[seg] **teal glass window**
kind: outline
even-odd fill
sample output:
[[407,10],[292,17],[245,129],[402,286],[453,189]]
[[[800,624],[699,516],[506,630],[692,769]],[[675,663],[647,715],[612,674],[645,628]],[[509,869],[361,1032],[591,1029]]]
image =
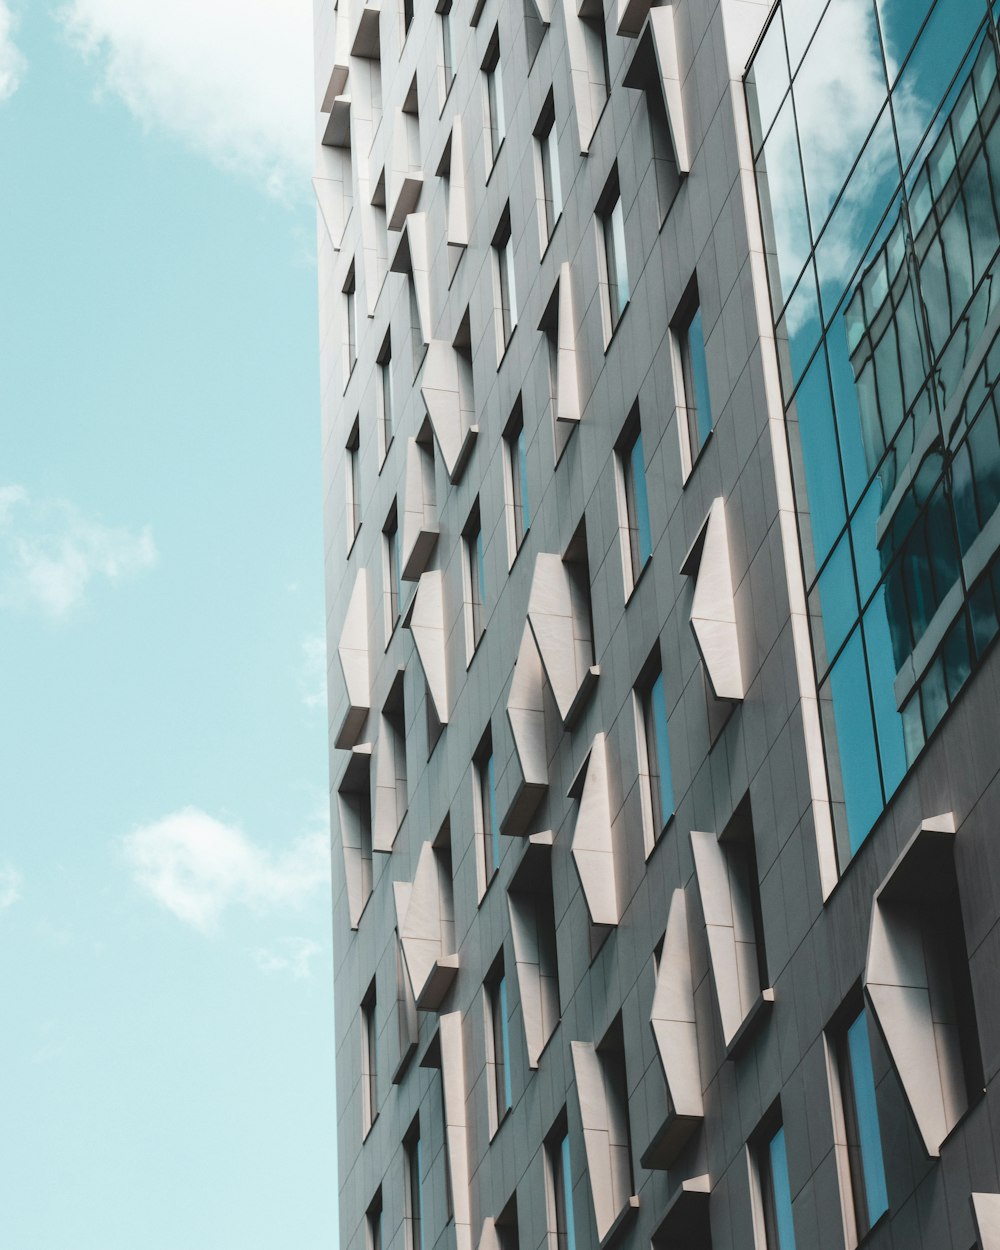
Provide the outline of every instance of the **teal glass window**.
[[496,798],[494,762],[491,734],[488,730],[475,755],[474,763],[479,819],[479,833],[482,840],[482,866],[484,874],[483,889],[488,885],[498,867],[501,854],[501,843]]
[[634,585],[652,554],[652,542],[644,450],[641,430],[636,419],[619,450],[621,482],[627,531],[627,558],[628,566],[626,581],[628,591]]
[[422,1165],[419,1126],[415,1125],[410,1131],[404,1143],[404,1156],[406,1176],[406,1199],[405,1210],[407,1226],[407,1250],[424,1250],[422,1207]]
[[784,1127],[782,1125],[765,1145],[760,1155],[759,1164],[761,1191],[767,1250],[795,1250],[795,1239]]
[[686,411],[688,440],[691,461],[694,461],[712,431],[713,423],[709,386],[707,361],[701,310],[696,289],[685,300],[686,307],[676,330],[680,352],[683,390],[683,405]]
[[645,847],[647,855],[651,852],[663,829],[674,813],[675,805],[669,742],[668,716],[663,673],[661,668],[656,667],[639,683],[636,691],[641,735],[640,764],[644,764],[648,781],[648,794],[652,828],[645,830]]
[[509,533],[511,543],[510,558],[512,562],[530,527],[531,516],[528,475],[526,437],[520,398],[505,433],[507,499],[512,521]]
[[497,1126],[513,1104],[510,1057],[510,1044],[507,981],[501,962],[492,975],[487,986],[487,994],[490,1014],[491,1056],[494,1082],[493,1089]]
[[604,193],[598,211],[601,231],[600,235],[607,286],[607,312],[609,316],[611,334],[616,329],[630,298],[630,290],[625,241],[624,211],[616,171]]
[[848,1026],[840,1042],[838,1057],[853,1197],[859,1237],[863,1237],[888,1208],[886,1181],[866,1012],[863,1008]]
[[555,1222],[555,1250],[575,1250],[577,1246],[574,1217],[570,1141],[568,1131],[563,1127],[547,1144],[547,1149]]

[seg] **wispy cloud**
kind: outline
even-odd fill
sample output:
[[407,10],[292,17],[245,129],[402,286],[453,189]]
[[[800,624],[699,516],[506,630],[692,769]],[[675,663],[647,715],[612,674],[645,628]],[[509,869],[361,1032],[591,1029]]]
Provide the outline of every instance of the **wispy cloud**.
[[112,527],[85,517],[72,503],[62,500],[34,500],[22,485],[0,486],[0,604],[22,608],[35,607],[54,617],[63,617],[82,601],[91,582],[99,577],[114,584],[153,566],[158,558],[150,527],[135,531],[121,527]]
[[302,642],[302,674],[303,701],[307,708],[327,708],[327,654],[325,637],[321,635],[311,635]]
[[304,836],[291,843],[282,853],[274,854],[256,845],[236,826],[218,821],[197,808],[187,807],[130,833],[123,840],[124,855],[139,886],[183,921],[206,933],[213,930],[228,907],[241,906],[260,912],[299,906],[329,882],[329,852],[327,835],[320,833]]
[[68,0],[58,15],[73,44],[99,67],[102,88],[120,97],[142,126],[167,132],[222,168],[248,175],[276,197],[286,197],[297,183],[305,194],[312,160],[312,4],[307,0],[158,0]]
[[21,874],[9,863],[0,864],[0,913],[13,905],[21,898],[23,880]]
[[19,86],[26,70],[26,60],[14,41],[15,19],[6,0],[0,0],[0,102],[12,96]]
[[267,974],[284,973],[296,979],[306,979],[312,976],[311,961],[322,949],[318,943],[310,939],[298,937],[287,937],[280,940],[277,950],[261,948],[254,951],[254,958],[261,970]]

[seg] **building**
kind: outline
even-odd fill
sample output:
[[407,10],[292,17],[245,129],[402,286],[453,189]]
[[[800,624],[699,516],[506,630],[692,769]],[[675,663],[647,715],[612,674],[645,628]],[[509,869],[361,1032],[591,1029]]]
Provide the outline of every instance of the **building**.
[[328,604],[341,1250],[823,1250],[1000,1248],[1000,778],[1000,572],[1000,308],[1000,151],[997,8],[990,0],[605,0],[316,1],[317,164]]

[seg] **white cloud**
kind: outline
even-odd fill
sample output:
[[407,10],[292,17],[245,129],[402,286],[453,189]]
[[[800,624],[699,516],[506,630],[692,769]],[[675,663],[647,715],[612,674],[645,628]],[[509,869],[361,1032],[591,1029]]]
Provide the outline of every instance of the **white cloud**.
[[110,527],[83,516],[73,504],[62,500],[34,500],[22,486],[0,486],[0,604],[22,608],[36,607],[55,617],[62,617],[82,601],[90,583],[97,577],[115,583],[153,566],[158,556],[149,526],[137,532],[121,527]]
[[19,86],[26,70],[26,60],[14,41],[13,34],[16,23],[6,0],[0,0],[0,102],[12,96]]
[[0,912],[12,906],[20,899],[23,881],[21,874],[10,863],[0,864]]
[[266,974],[287,973],[295,979],[306,979],[312,976],[310,962],[322,949],[318,942],[306,938],[288,937],[281,939],[278,951],[261,948],[254,951],[254,957],[260,969]]
[[307,0],[90,0],[68,0],[58,15],[73,44],[100,67],[102,88],[120,97],[142,126],[165,131],[227,170],[240,172],[262,183],[270,194],[285,198],[297,183],[305,195],[311,168],[313,129],[312,4]]
[[307,708],[320,708],[325,710],[327,703],[327,657],[325,636],[320,635],[311,635],[302,642],[302,671],[303,701]]
[[228,907],[241,906],[260,912],[301,905],[318,889],[329,886],[329,852],[327,835],[320,833],[301,837],[278,855],[256,846],[239,828],[216,820],[197,808],[187,807],[130,833],[123,840],[124,855],[138,884],[180,919],[205,933],[212,930]]

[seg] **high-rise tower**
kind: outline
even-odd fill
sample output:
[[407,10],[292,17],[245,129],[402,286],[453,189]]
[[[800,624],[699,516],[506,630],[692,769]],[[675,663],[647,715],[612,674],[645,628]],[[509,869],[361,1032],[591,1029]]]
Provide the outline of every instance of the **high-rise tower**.
[[768,1250],[1000,1248],[1000,837],[1000,659],[1000,407],[1000,99],[996,5],[983,0],[605,0],[316,0],[317,158],[330,686],[341,1250]]

